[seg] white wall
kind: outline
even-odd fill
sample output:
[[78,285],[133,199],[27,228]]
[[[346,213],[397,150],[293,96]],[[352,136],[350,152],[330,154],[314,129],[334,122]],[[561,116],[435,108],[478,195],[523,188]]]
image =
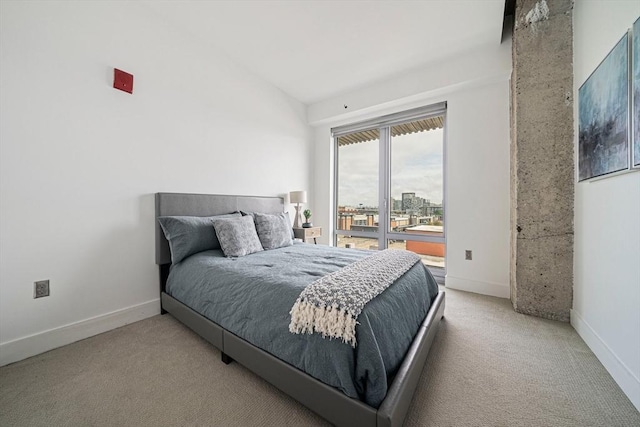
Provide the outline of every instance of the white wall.
[[[154,260],[154,193],[159,191],[259,195],[282,195],[293,189],[308,189],[311,181],[311,130],[306,123],[306,108],[240,67],[204,43],[173,27],[141,6],[131,2],[1,2],[0,143],[0,365],[158,313],[158,272]],[[112,88],[114,66],[135,75],[133,96]],[[51,297],[33,300],[33,281],[51,279]]]
[[[575,192],[574,304],[571,314],[571,323],[625,392],[636,407],[640,409],[640,171],[589,182],[576,183]],[[576,1],[574,8],[574,87],[576,100],[578,89],[640,15],[640,1]],[[576,139],[578,134],[577,102],[575,108]]]
[[[372,86],[309,106],[309,121],[315,128],[314,205],[320,207],[314,214],[314,224],[323,226],[325,232],[322,241],[330,242],[329,232],[332,228],[333,192],[333,148],[330,132],[331,127],[447,100],[447,148],[446,171],[447,268],[446,285],[449,287],[509,298],[509,200],[510,196],[509,101],[509,79],[511,71],[511,47],[509,42],[499,45],[497,39],[495,44],[432,66],[426,69],[411,72]],[[473,250],[474,261],[464,261],[465,248]]]

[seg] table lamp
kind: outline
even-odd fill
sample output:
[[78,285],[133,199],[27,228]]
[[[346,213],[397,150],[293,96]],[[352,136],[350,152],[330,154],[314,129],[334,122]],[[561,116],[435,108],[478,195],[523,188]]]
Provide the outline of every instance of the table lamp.
[[301,203],[307,203],[307,191],[293,191],[289,193],[290,197],[290,203],[296,203],[296,208],[295,206],[296,212],[295,219],[293,227],[296,228],[300,228],[302,223],[301,213],[300,206]]

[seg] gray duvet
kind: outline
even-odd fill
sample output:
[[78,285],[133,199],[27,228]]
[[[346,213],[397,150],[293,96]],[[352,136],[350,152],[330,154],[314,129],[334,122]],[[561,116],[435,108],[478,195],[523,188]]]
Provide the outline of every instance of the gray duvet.
[[391,286],[367,304],[358,319],[359,324],[356,329],[357,345],[355,349],[339,340],[324,339],[320,334],[298,335],[289,332],[290,310],[303,289],[317,279],[365,256],[371,252],[307,244],[296,244],[292,246],[255,253],[241,258],[225,258],[220,250],[205,251],[191,256],[172,267],[167,284],[167,293],[227,330],[327,384],[342,390],[347,395],[360,400],[377,409],[387,393],[388,383],[395,374],[438,291],[435,281],[422,262],[416,264]]

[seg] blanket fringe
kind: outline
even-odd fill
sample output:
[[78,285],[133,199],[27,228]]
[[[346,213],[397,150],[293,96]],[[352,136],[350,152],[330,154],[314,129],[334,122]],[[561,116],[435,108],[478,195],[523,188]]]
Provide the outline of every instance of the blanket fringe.
[[347,311],[336,306],[318,306],[303,300],[297,300],[291,310],[291,321],[289,327],[290,333],[302,334],[306,333],[311,334],[314,332],[320,333],[325,338],[340,338],[345,343],[349,344],[355,348],[356,346],[356,328],[357,322],[355,317]]

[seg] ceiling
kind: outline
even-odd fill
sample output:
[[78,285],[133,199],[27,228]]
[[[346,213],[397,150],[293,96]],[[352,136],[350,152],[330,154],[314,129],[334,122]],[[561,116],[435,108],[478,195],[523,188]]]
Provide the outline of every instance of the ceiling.
[[505,0],[341,1],[268,1],[141,0],[140,3],[156,12],[170,23],[191,33],[213,47],[212,56],[221,50],[233,60],[303,103],[308,105],[423,67],[436,66],[439,61],[471,51],[481,46],[500,43]]

